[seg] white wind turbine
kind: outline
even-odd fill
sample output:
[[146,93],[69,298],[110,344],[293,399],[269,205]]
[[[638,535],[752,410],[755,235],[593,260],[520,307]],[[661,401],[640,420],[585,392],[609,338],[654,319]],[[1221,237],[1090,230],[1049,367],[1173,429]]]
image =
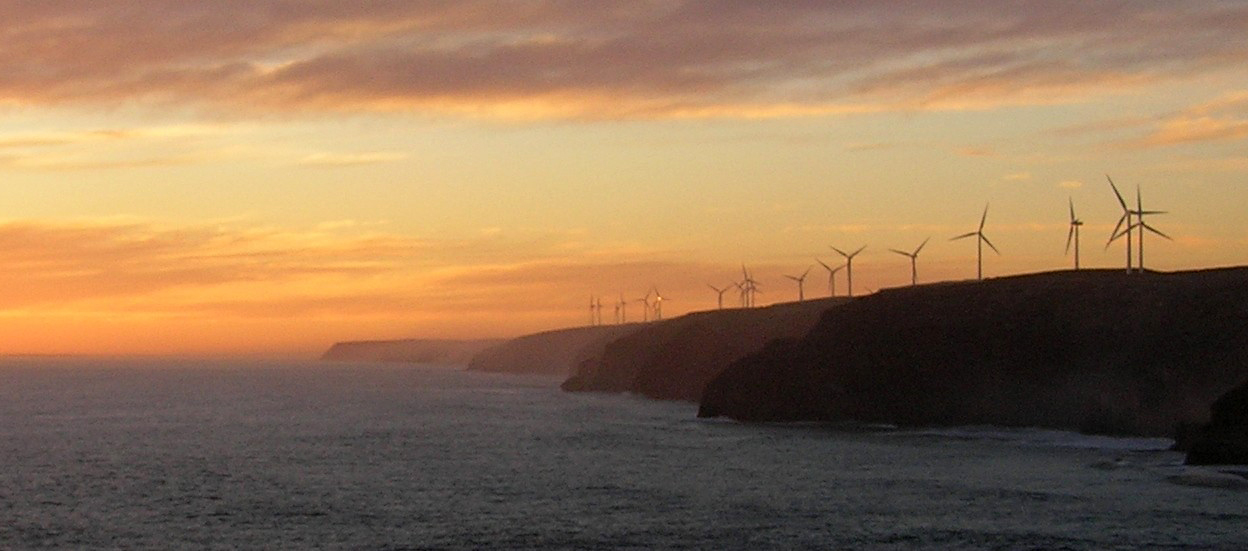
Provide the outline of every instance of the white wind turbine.
[[1084,224],[1077,217],[1073,205],[1073,199],[1069,199],[1070,228],[1068,232],[1068,238],[1066,244],[1066,254],[1070,253],[1072,241],[1074,245],[1074,270],[1080,270],[1079,228]]
[[716,292],[717,296],[717,309],[723,310],[723,294],[731,288],[729,285],[721,289],[707,283],[707,286]]
[[998,254],[1000,254],[999,250],[992,244],[984,234],[983,230],[986,220],[986,215],[988,211],[988,205],[986,204],[981,220],[977,230],[951,238],[951,241],[971,237],[977,237],[977,279],[982,281],[982,245],[986,243]]
[[852,298],[853,296],[852,273],[852,259],[866,248],[866,244],[852,253],[847,253],[835,247],[830,247],[835,251],[845,257],[846,261],[845,267],[847,274],[847,280],[848,296]]
[[809,266],[800,276],[785,275],[785,277],[794,281],[797,283],[799,292],[799,302],[804,301],[804,281],[809,273],[813,266]]
[[662,304],[665,299],[657,289],[657,287],[653,287],[652,290],[655,296],[654,307],[654,317],[656,321],[662,320]]
[[817,262],[828,271],[828,279],[829,297],[836,297],[835,288],[835,274],[846,267],[844,265],[833,268],[816,257]]
[[[1132,238],[1130,230],[1132,223],[1132,210],[1129,208],[1110,177],[1106,175],[1108,181],[1123,211],[1122,215],[1118,221],[1106,245],[1106,250],[1116,238],[1126,235],[1126,269],[1127,273],[1131,273],[1132,269]],[[1120,235],[1119,229],[1124,226],[1124,222],[1127,230]]]
[[930,239],[930,236],[922,242],[913,252],[908,252],[895,249],[888,249],[891,251],[900,255],[910,258],[912,269],[912,286],[917,285],[917,256],[922,249]]

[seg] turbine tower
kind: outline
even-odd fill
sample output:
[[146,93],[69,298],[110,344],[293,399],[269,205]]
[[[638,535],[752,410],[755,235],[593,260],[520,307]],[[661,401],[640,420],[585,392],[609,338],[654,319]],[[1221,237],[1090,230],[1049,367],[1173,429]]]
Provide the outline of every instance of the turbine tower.
[[[1131,273],[1132,269],[1132,238],[1130,230],[1132,223],[1132,212],[1121,195],[1110,177],[1106,175],[1110,185],[1122,209],[1123,213],[1116,225],[1106,245],[1106,249],[1117,238],[1125,235],[1126,239],[1126,269],[1127,273]],[[1127,230],[1120,235],[1119,230],[1124,226],[1124,222]]]
[[1070,253],[1072,241],[1074,245],[1074,270],[1080,270],[1079,229],[1084,223],[1077,218],[1073,205],[1073,199],[1069,200],[1070,227],[1066,244],[1066,254]]
[[738,287],[742,290],[743,306],[748,308],[755,306],[756,300],[756,294],[760,292],[758,287],[758,283],[748,271],[744,265],[742,265],[743,280]]
[[866,245],[864,245],[852,253],[847,253],[835,247],[831,247],[832,249],[846,258],[846,264],[848,295],[851,299],[853,297],[852,274],[852,261],[854,257],[865,249]]
[[816,257],[816,261],[828,271],[828,279],[829,297],[835,297],[835,274],[846,266],[842,265],[835,268],[831,267]]
[[785,277],[794,281],[797,283],[799,292],[799,302],[804,302],[804,281],[809,273],[813,266],[809,266],[800,276],[785,275]]
[[888,249],[891,251],[900,255],[910,258],[912,269],[912,286],[917,285],[917,256],[922,249],[930,239],[930,236],[922,242],[913,252],[908,252],[895,249]]
[[665,299],[657,289],[657,287],[652,287],[652,290],[655,296],[654,307],[654,318],[656,322],[662,320],[662,304]]
[[717,309],[723,310],[723,297],[724,293],[732,287],[728,286],[721,289],[714,286],[708,283],[707,286],[716,292],[717,296]]
[[951,238],[951,241],[971,237],[977,237],[977,279],[982,281],[982,245],[986,243],[995,253],[1000,254],[998,249],[992,244],[984,234],[983,230],[986,220],[986,215],[988,211],[988,205],[986,204],[981,220],[977,230]]
[[621,293],[619,300],[618,305],[620,312],[620,323],[622,324],[627,323],[627,302]]

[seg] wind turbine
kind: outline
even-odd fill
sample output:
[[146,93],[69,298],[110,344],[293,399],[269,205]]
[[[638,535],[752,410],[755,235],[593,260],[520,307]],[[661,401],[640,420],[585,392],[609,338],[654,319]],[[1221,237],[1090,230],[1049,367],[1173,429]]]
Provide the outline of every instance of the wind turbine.
[[831,247],[832,249],[846,258],[846,264],[845,264],[847,275],[848,296],[852,298],[853,297],[852,274],[852,261],[854,257],[865,249],[866,245],[864,245],[852,253],[847,253],[835,247]]
[[977,237],[977,279],[982,281],[982,245],[986,243],[998,254],[1000,254],[999,250],[992,244],[984,234],[983,230],[986,220],[986,215],[988,211],[988,205],[986,204],[981,220],[977,230],[951,238],[951,241],[971,237]]
[[620,313],[620,323],[622,324],[627,323],[627,303],[624,298],[622,293],[619,298],[618,306]]
[[760,292],[758,288],[758,282],[754,280],[744,265],[742,266],[743,280],[740,286],[743,294],[744,307],[754,307],[756,300],[756,294]]
[[717,309],[723,310],[723,294],[732,287],[727,286],[721,289],[714,286],[708,283],[707,286],[713,290],[717,293]]
[[846,267],[844,265],[833,268],[827,264],[822,262],[820,259],[816,258],[816,261],[828,271],[828,277],[829,297],[835,297],[835,274],[842,269]]
[[798,284],[799,296],[799,302],[804,301],[804,281],[813,266],[809,266],[800,276],[785,275],[785,277],[794,281]]
[[595,304],[595,297],[591,294],[589,301],[589,306],[588,304],[589,312],[590,324],[591,326],[596,325]]
[[651,308],[650,299],[650,295],[652,291],[648,291],[645,296],[639,299],[635,299],[635,302],[639,302],[644,305],[643,312],[643,322],[649,322],[649,312]]
[[600,296],[594,299],[595,303],[595,325],[603,325],[602,316],[602,309],[603,307]]
[[1147,224],[1144,219],[1144,215],[1159,214],[1165,214],[1165,211],[1146,211],[1143,209],[1140,191],[1137,185],[1137,205],[1135,210],[1130,212],[1136,216],[1136,222],[1125,229],[1123,232],[1129,234],[1131,230],[1137,227],[1139,228],[1138,247],[1138,261],[1137,265],[1140,272],[1144,272],[1144,235],[1146,229],[1166,239],[1171,240],[1169,236]]
[[913,252],[908,252],[895,249],[889,249],[890,251],[910,258],[912,267],[912,286],[917,285],[917,256],[922,249],[930,239],[930,236],[922,242]]
[[[1106,245],[1106,249],[1117,238],[1125,235],[1126,239],[1126,269],[1127,273],[1131,273],[1132,269],[1132,239],[1130,229],[1132,225],[1131,217],[1133,213],[1126,203],[1109,176],[1105,175],[1123,211],[1122,215],[1118,221]],[[1119,234],[1119,229],[1124,226],[1124,222],[1127,230]]]
[[1073,199],[1069,199],[1070,228],[1068,234],[1068,238],[1066,244],[1066,254],[1069,254],[1071,248],[1072,240],[1074,245],[1074,270],[1080,270],[1079,228],[1084,223],[1076,217],[1075,211],[1073,205]]
[[662,319],[662,303],[665,299],[657,289],[657,287],[652,287],[652,290],[655,295],[654,310],[655,316],[655,320],[658,321]]

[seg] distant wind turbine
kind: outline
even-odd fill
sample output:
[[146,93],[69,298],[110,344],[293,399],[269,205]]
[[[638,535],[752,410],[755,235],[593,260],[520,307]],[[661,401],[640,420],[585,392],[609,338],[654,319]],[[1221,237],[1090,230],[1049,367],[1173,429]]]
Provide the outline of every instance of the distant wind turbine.
[[758,284],[743,264],[742,266],[743,280],[739,286],[742,291],[743,303],[743,307],[754,307],[756,302],[756,295],[760,292]]
[[[1106,244],[1106,250],[1114,240],[1121,236],[1125,235],[1126,239],[1126,269],[1127,273],[1131,273],[1132,269],[1132,238],[1130,230],[1132,223],[1132,212],[1119,192],[1109,175],[1105,175],[1122,209],[1123,213],[1112,232],[1110,237]],[[1124,225],[1128,229],[1120,235],[1119,231]]]
[[895,249],[888,249],[891,251],[900,255],[910,258],[912,267],[912,286],[917,284],[917,256],[922,249],[930,239],[928,236],[913,252],[908,252]]
[[1073,205],[1073,199],[1069,199],[1069,203],[1070,227],[1066,244],[1066,254],[1070,253],[1072,241],[1074,245],[1074,270],[1080,270],[1079,229],[1084,223],[1077,218]]
[[988,210],[988,205],[986,204],[981,220],[977,230],[951,238],[951,241],[971,237],[977,237],[977,279],[982,281],[982,245],[986,243],[995,253],[1000,254],[998,249],[990,242],[983,232],[984,227]]
[[846,266],[842,265],[835,268],[830,267],[829,265],[816,258],[817,262],[828,271],[828,279],[829,297],[836,297],[835,288],[835,274]]
[[650,297],[651,291],[648,291],[646,295],[641,298],[635,300],[635,302],[639,302],[643,304],[643,322],[649,322],[649,314],[651,307],[650,301]]
[[658,321],[662,320],[662,304],[665,299],[657,289],[657,286],[651,289],[655,295],[654,308],[654,319]]
[[864,245],[852,253],[847,253],[835,247],[831,247],[832,249],[846,258],[846,264],[848,296],[853,298],[852,263],[853,258],[865,249],[866,245]]
[[708,283],[707,286],[713,290],[717,293],[717,309],[723,310],[723,294],[731,288],[729,285],[721,289],[714,286]]
[[618,307],[620,311],[620,323],[622,324],[627,323],[627,302],[624,298],[622,293],[619,298]]
[[813,266],[809,266],[800,276],[785,275],[785,277],[794,281],[797,283],[799,292],[799,302],[804,301],[804,281],[809,273]]

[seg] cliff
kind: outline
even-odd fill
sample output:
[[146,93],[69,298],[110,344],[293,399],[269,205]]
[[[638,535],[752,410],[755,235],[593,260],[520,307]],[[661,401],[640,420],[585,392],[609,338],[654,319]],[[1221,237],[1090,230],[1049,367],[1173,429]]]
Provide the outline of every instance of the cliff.
[[468,370],[524,374],[542,374],[568,376],[584,361],[601,355],[607,343],[637,330],[642,324],[627,324],[606,326],[590,326],[550,331],[523,336],[497,344],[479,352],[469,364]]
[[1186,446],[1186,463],[1194,465],[1248,464],[1248,384],[1244,384],[1223,395],[1212,405],[1210,422],[1199,430],[1197,435]]
[[829,310],[804,338],[774,342],[761,352],[734,363],[706,386],[698,415],[705,417],[722,416],[753,421],[846,420],[904,425],[988,424],[1047,427],[1101,433],[1170,436],[1178,425],[1205,423],[1213,400],[1248,378],[1248,268],[1230,268],[1192,272],[1127,274],[1117,271],[1052,272],[987,280],[889,289]]
[[496,340],[448,340],[426,339],[406,339],[399,340],[339,342],[333,345],[322,355],[321,360],[344,361],[400,362],[465,365],[480,351],[502,341]]
[[607,344],[601,354],[583,361],[575,374],[561,388],[570,391],[630,392],[654,398],[697,401],[707,383],[733,362],[749,354],[757,352],[774,339],[798,337],[807,333],[825,311],[849,299],[836,298],[812,300],[760,308],[705,311],[648,324]]

